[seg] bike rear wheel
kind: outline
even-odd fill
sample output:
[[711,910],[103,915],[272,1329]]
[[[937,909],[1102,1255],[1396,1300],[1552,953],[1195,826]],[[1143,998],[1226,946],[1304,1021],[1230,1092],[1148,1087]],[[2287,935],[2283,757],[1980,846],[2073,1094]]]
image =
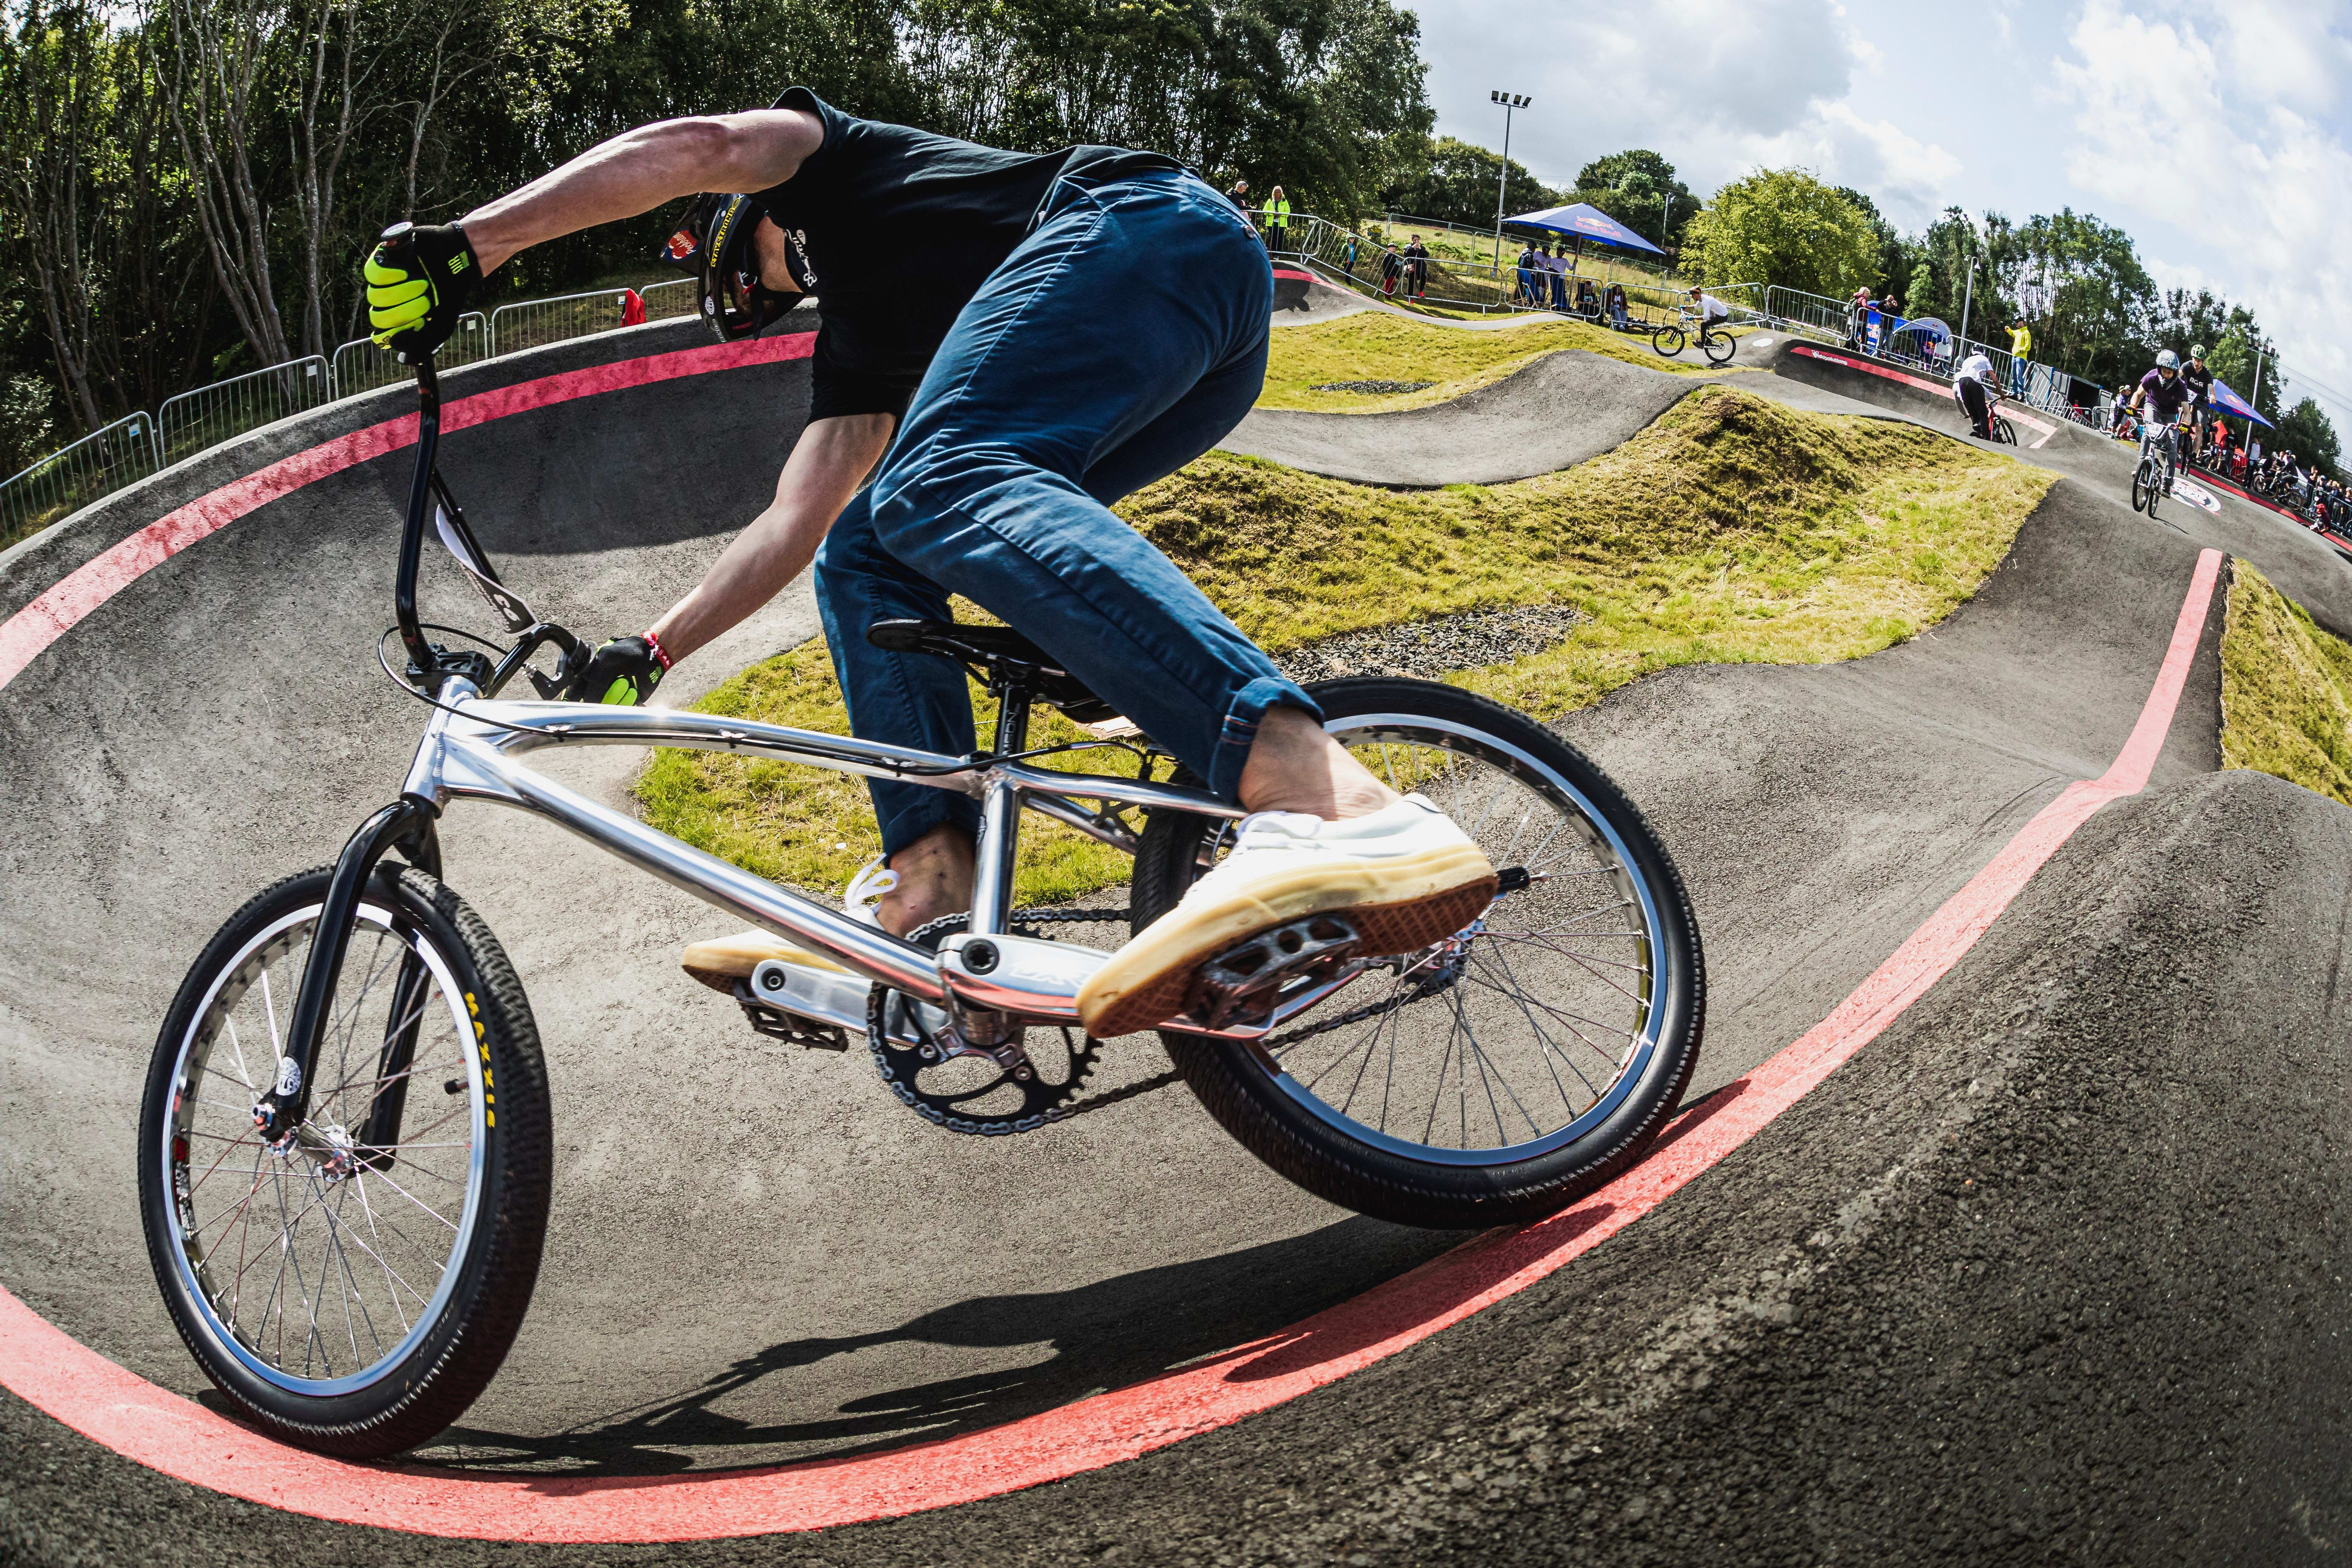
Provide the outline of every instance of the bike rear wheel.
[[1720,365],[1729,362],[1735,354],[1737,346],[1736,341],[1728,333],[1710,331],[1702,335],[1701,346],[1706,358],[1712,364]]
[[1681,353],[1685,342],[1685,335],[1680,327],[1669,324],[1659,328],[1653,335],[1654,349],[1662,356],[1675,357]]
[[181,985],[154,1052],[142,1111],[137,1168],[150,1258],[173,1321],[205,1373],[247,1417],[278,1439],[345,1458],[378,1458],[427,1441],[463,1412],[492,1378],[515,1336],[535,1285],[549,1202],[551,1143],[546,1080],[535,1026],[514,971],[485,925],[450,889],[417,870],[377,871],[357,908],[348,959],[329,1008],[306,1119],[292,1135],[272,1145],[255,1130],[250,1108],[278,1076],[291,1006],[331,875],[324,868],[289,878],[247,902],[215,936]]
[[2006,417],[1996,417],[1992,426],[1995,442],[2013,446],[2019,445],[2014,426]]
[[[1329,731],[1393,787],[1424,793],[1478,840],[1504,878],[1505,890],[1481,918],[1451,940],[1392,967],[1368,971],[1332,997],[1253,1046],[1167,1030],[1161,1039],[1197,1099],[1229,1132],[1272,1169],[1328,1201],[1389,1221],[1438,1228],[1475,1228],[1549,1215],[1606,1181],[1639,1156],[1673,1112],[1695,1067],[1703,1031],[1705,977],[1696,926],[1678,872],[1638,811],[1589,760],[1532,719],[1452,686],[1370,677],[1314,686]],[[1136,856],[1132,911],[1139,930],[1170,908],[1224,848],[1231,825],[1181,813],[1153,814]]]

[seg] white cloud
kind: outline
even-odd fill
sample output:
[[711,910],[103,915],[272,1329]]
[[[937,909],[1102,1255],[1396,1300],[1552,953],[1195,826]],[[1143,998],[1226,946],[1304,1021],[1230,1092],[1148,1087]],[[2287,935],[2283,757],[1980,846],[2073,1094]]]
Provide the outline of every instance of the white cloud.
[[[2056,83],[2074,111],[2077,134],[2065,165],[2072,183],[2128,227],[2144,229],[2138,219],[2157,219],[2180,238],[2141,247],[2153,276],[2168,284],[2206,287],[2251,305],[2280,343],[2291,374],[2299,362],[2322,382],[2352,385],[2352,337],[2339,322],[2352,292],[2352,146],[2321,118],[2340,98],[2343,62],[2349,58],[2343,9],[2256,0],[2224,13],[2161,0],[2126,11],[2116,0],[2088,0],[2069,37],[2076,58],[2058,63]],[[2207,263],[2184,262],[2165,255],[2168,248],[2209,252]]]
[[1550,183],[1565,185],[1593,156],[1643,144],[1664,153],[1700,194],[1755,166],[1801,164],[1834,182],[1869,190],[1897,224],[1917,224],[1941,205],[1941,188],[1960,167],[1958,158],[1885,121],[1860,116],[1848,103],[1854,79],[1913,68],[1889,63],[1887,31],[1873,37],[1832,0],[1691,0],[1662,7],[1622,0],[1591,0],[1566,16],[1494,0],[1423,0],[1417,7],[1441,128],[1492,146],[1501,142],[1500,113],[1486,101],[1492,89],[1528,93],[1536,102],[1513,124],[1512,154]]

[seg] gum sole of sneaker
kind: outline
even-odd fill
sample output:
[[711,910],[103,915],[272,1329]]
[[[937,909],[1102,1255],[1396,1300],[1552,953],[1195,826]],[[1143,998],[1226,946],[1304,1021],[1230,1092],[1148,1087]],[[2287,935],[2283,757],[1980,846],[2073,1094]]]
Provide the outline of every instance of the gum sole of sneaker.
[[681,967],[692,979],[719,993],[731,995],[734,981],[749,978],[761,962],[772,959],[813,969],[835,973],[846,973],[838,965],[761,932],[746,932],[739,936],[690,944],[681,954]]
[[[1370,956],[1413,952],[1454,935],[1483,913],[1493,900],[1500,883],[1491,872],[1483,879],[1422,897],[1392,903],[1336,908],[1325,911],[1344,917],[1355,925],[1362,940],[1361,952]],[[1091,1012],[1086,1022],[1089,1034],[1103,1039],[1135,1032],[1163,1023],[1183,1010],[1198,971],[1213,956],[1290,919],[1293,914],[1221,939],[1214,947],[1165,971]]]

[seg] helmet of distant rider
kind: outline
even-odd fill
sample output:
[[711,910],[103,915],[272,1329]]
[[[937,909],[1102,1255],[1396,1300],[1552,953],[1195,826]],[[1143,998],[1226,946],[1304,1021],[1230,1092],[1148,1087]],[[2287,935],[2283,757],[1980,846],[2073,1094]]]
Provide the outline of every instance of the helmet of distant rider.
[[2193,345],[2189,353],[2189,358],[2194,361],[2200,361],[2205,357],[2206,350],[2202,344]]
[[2177,372],[2179,365],[2178,355],[2172,350],[2167,349],[2159,352],[2156,359],[2156,368],[2161,372]]
[[[792,310],[800,296],[766,287],[754,232],[766,213],[759,202],[746,194],[704,194],[692,200],[655,257],[690,274],[698,282],[699,314],[721,342],[753,337]],[[798,236],[785,232],[786,247],[793,281],[803,294],[814,292],[817,282]]]

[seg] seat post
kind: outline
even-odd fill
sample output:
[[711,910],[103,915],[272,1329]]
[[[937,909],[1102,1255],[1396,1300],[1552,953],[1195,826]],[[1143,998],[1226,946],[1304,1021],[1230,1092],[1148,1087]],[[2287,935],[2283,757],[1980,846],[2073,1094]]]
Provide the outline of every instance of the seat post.
[[992,750],[999,755],[1007,755],[1025,750],[1038,668],[1024,661],[1001,658],[992,664],[991,691],[1000,703]]

